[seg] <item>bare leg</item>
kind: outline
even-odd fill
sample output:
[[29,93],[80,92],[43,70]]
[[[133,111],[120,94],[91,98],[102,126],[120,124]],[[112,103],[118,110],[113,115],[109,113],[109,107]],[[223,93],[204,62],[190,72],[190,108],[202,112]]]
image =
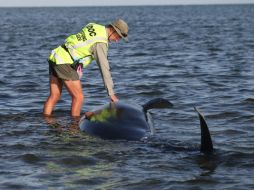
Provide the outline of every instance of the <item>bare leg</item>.
[[71,115],[74,117],[79,117],[80,115],[80,113],[84,99],[82,88],[82,86],[80,80],[73,81],[69,80],[64,80],[66,81],[63,81],[66,88],[72,97]]
[[44,105],[43,115],[51,115],[52,112],[55,105],[60,98],[61,96],[62,88],[63,84],[62,80],[57,78],[58,77],[50,76],[50,94],[47,100]]

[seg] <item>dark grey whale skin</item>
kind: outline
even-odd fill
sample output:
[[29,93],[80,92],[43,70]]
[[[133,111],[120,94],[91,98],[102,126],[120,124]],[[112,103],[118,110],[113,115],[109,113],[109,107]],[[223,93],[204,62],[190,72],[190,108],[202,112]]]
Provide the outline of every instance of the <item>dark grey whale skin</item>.
[[[164,99],[160,98],[156,98],[148,102],[142,106],[136,105],[132,105],[125,103],[119,101],[115,103],[110,103],[105,106],[101,109],[92,112],[92,116],[85,116],[80,119],[79,126],[80,130],[92,136],[98,137],[103,139],[112,140],[117,140],[140,141],[144,137],[145,137],[151,128],[148,123],[147,118],[147,112],[149,109],[160,108],[169,108],[173,106],[170,102]],[[209,130],[204,117],[196,107],[195,109],[198,114],[200,121],[201,136],[201,140],[200,151],[205,153],[209,153],[213,152],[213,145]]]
[[90,135],[102,138],[102,139],[117,140],[129,140],[138,141],[146,135],[150,128],[145,115],[146,114],[141,106],[135,106],[124,103],[118,102],[116,103],[111,103],[107,105],[103,108],[94,112],[90,118],[81,118],[79,125],[80,129]]

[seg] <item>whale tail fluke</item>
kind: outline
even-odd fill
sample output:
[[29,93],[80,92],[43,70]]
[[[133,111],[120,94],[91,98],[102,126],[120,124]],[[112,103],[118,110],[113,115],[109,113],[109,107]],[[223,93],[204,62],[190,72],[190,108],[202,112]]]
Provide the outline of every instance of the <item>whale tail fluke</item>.
[[165,99],[161,98],[156,98],[154,99],[153,99],[147,102],[147,103],[142,106],[145,113],[150,109],[154,109],[155,108],[160,109],[165,108],[169,108],[173,107],[173,104],[169,101]]
[[200,120],[201,134],[201,144],[200,151],[204,153],[212,153],[214,151],[213,146],[212,140],[210,134],[208,126],[204,118],[204,117],[196,107],[194,107],[195,110],[198,114]]

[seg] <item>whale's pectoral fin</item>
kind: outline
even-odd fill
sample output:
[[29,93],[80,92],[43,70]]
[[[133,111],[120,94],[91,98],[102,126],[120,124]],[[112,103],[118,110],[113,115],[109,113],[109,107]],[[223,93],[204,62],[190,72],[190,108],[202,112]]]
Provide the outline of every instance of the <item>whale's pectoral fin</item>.
[[165,99],[161,98],[157,98],[150,100],[150,101],[143,105],[143,109],[145,113],[150,109],[154,109],[155,108],[160,109],[165,108],[169,108],[173,107],[173,104],[169,101]]
[[201,133],[201,144],[200,151],[204,153],[212,153],[214,149],[213,150],[213,145],[209,130],[209,129],[203,115],[200,112],[195,106],[194,108],[197,113],[198,113],[200,121]]

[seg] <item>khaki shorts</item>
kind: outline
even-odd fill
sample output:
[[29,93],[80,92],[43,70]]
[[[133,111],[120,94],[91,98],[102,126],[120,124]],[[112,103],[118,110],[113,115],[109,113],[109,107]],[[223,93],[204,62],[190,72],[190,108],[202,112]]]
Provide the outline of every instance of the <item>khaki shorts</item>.
[[74,68],[73,68],[71,64],[61,64],[57,65],[56,63],[49,61],[48,60],[49,64],[49,73],[50,77],[52,75],[58,78],[65,80],[70,80],[74,81],[76,80],[80,80],[78,74]]

